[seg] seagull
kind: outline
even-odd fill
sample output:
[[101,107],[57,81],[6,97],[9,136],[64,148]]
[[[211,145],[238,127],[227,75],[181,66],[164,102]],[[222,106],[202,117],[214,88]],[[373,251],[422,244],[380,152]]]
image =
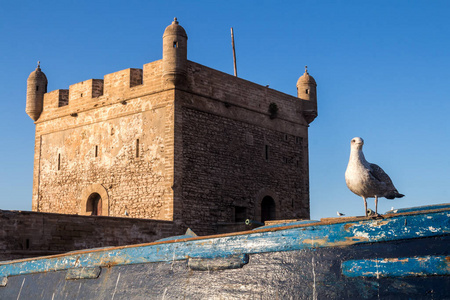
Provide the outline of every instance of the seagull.
[[345,216],[345,214],[341,213],[338,211],[337,210],[337,215],[340,216]]
[[374,197],[375,199],[375,213],[377,214],[378,197],[384,197],[388,199],[400,198],[405,195],[400,194],[394,186],[390,178],[378,165],[367,162],[362,151],[364,143],[363,139],[359,137],[356,137],[351,140],[351,150],[349,162],[345,174],[345,178],[347,186],[353,193],[362,197],[364,201],[365,209],[365,215],[368,216],[367,203],[366,199]]

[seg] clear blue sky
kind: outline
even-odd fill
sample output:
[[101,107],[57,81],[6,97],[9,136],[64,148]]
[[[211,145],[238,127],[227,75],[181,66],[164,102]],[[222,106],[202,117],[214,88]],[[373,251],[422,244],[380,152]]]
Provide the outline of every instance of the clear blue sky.
[[393,201],[381,199],[380,212],[395,208],[450,202],[450,1],[442,1],[179,1],[1,1],[0,6],[0,201],[0,209],[31,210],[34,139],[34,123],[25,113],[26,80],[39,59],[49,81],[48,90],[66,89],[72,84],[92,78],[102,78],[106,74],[132,67],[136,68],[162,57],[162,33],[176,16],[188,33],[188,59],[231,74],[233,70],[229,28],[234,26],[239,76],[291,95],[296,95],[296,81],[308,64],[310,73],[317,80],[319,116],[310,126],[310,160],[311,216],[316,219],[335,215],[338,210],[349,215],[363,215],[363,200],[346,189],[344,174],[348,160],[350,139],[358,135],[365,139],[365,154],[368,161],[379,164],[391,177],[404,198]]

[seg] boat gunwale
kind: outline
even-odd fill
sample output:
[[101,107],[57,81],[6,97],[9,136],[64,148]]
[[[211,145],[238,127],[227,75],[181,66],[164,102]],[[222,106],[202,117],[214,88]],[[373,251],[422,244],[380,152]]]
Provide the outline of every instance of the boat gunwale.
[[125,249],[176,243],[211,239],[255,234],[269,232],[274,232],[283,230],[321,226],[325,226],[346,223],[357,223],[363,221],[379,221],[398,217],[415,215],[441,213],[441,212],[450,211],[450,207],[435,209],[389,214],[370,217],[361,216],[341,218],[336,218],[322,219],[318,222],[303,224],[289,225],[264,229],[255,229],[251,230],[228,233],[214,235],[200,236],[163,241],[120,246],[116,246],[90,249],[82,249],[59,254],[27,258],[0,262],[0,266],[5,265],[31,261],[35,261],[72,256],[89,253],[104,252]]

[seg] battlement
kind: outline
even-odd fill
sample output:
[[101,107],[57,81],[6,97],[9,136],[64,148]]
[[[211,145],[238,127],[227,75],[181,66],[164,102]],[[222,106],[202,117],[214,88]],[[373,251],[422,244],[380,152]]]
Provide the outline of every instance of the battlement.
[[44,94],[44,108],[48,108],[53,107],[51,108],[62,107],[68,105],[69,101],[69,90],[65,89],[60,89]]
[[67,113],[83,110],[85,108],[89,108],[91,103],[97,103],[101,100],[105,100],[109,102],[115,102],[129,98],[136,97],[144,93],[163,89],[163,84],[161,79],[162,73],[161,60],[143,65],[143,69],[134,68],[130,68],[105,75],[103,79],[91,79],[70,85],[69,89],[60,89],[44,94],[43,115],[44,116],[41,120],[52,116],[54,112]]
[[104,76],[104,87],[106,95],[113,95],[122,94],[130,88],[143,84],[143,69],[136,69],[130,68],[128,69],[122,70],[114,73],[108,74]]
[[103,79],[90,79],[85,81],[71,85],[69,88],[69,104],[78,99],[83,98],[97,98],[103,94]]

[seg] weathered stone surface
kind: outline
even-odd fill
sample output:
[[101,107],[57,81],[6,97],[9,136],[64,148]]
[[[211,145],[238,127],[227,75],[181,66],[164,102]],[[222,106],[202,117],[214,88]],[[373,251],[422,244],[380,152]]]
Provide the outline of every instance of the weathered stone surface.
[[60,214],[16,211],[0,211],[0,260],[5,260],[62,253],[75,250],[112,246],[117,246],[150,242],[176,234],[182,234],[185,230],[172,222],[131,218],[121,218],[94,216],[87,216],[65,215]]

